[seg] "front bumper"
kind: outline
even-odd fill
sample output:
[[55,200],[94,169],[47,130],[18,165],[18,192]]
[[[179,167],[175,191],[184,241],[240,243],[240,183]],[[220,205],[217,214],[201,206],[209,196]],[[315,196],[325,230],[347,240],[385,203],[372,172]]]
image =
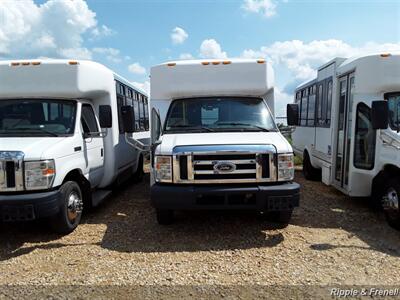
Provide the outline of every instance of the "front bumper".
[[245,209],[265,211],[284,211],[291,210],[295,207],[299,206],[300,192],[300,186],[296,183],[283,183],[275,185],[241,186],[223,185],[209,185],[205,186],[195,185],[176,185],[154,184],[151,188],[151,201],[153,206],[158,209],[188,210],[201,209]]
[[5,221],[27,221],[52,216],[58,213],[61,205],[61,199],[59,190],[37,193],[19,194],[0,194],[0,220]]

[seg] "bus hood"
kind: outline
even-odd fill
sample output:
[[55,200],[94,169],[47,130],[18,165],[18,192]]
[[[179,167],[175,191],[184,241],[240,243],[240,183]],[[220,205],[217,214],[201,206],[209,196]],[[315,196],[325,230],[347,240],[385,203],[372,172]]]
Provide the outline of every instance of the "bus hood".
[[21,151],[25,154],[23,159],[27,160],[54,159],[64,155],[59,155],[66,152],[65,143],[68,138],[64,137],[0,137],[0,151]]
[[214,133],[200,133],[166,134],[161,137],[161,144],[157,149],[156,154],[169,155],[173,152],[174,147],[179,146],[189,146],[212,145],[274,145],[278,153],[292,152],[293,151],[291,146],[283,136],[278,132],[216,132]]

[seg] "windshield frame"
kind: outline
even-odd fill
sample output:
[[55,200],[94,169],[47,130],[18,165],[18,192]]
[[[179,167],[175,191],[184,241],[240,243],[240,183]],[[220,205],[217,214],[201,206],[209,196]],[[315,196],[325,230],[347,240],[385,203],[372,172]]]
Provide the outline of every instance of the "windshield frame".
[[79,101],[77,99],[65,98],[39,97],[41,98],[28,98],[21,97],[17,98],[4,98],[0,99],[0,104],[9,101],[22,102],[26,101],[37,102],[43,102],[68,104],[72,104],[73,112],[72,116],[73,118],[73,124],[69,133],[61,133],[53,132],[45,133],[45,131],[41,132],[39,128],[36,133],[35,129],[30,130],[23,130],[21,129],[19,133],[17,130],[8,132],[3,132],[0,129],[0,138],[9,137],[67,137],[74,136],[77,126],[78,104]]
[[[390,97],[397,96],[400,98],[400,93],[400,91],[398,92],[393,92],[385,93],[384,95],[384,99],[388,102],[388,106],[389,116],[388,114],[389,121],[388,119],[389,127],[393,130],[399,132],[400,130],[400,125],[398,125],[396,126],[393,121],[395,120],[391,118],[389,105]],[[397,121],[400,121],[400,108],[399,110],[400,99],[399,100],[397,107],[398,107],[397,111]]]
[[[218,133],[225,132],[223,133],[236,132],[264,132],[268,131],[273,132],[277,132],[279,131],[272,113],[265,99],[261,97],[249,96],[203,96],[199,97],[194,97],[180,98],[172,99],[167,112],[163,126],[163,134],[173,134],[196,133]],[[200,126],[197,128],[192,126],[190,130],[167,130],[167,122],[172,112],[173,103],[177,101],[192,100],[205,100],[207,99],[222,99],[233,100],[248,99],[261,100],[268,112],[272,121],[273,127],[269,128],[265,128],[266,130],[264,131],[251,124],[252,127],[246,127],[248,128],[240,127],[228,127],[224,128],[210,127],[206,130]],[[238,123],[242,123],[239,120]]]

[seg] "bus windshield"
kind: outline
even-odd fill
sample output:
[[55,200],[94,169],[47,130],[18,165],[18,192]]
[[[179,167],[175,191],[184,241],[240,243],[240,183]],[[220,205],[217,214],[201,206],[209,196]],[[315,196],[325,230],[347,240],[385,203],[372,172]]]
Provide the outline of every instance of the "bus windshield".
[[399,131],[400,129],[400,93],[397,93],[393,94],[389,94],[386,98],[388,102],[389,114],[389,122],[391,129]]
[[74,131],[76,115],[76,101],[69,100],[31,99],[14,99],[12,100],[0,100],[0,136],[47,136],[52,137],[72,135]]
[[202,98],[180,99],[173,101],[168,113],[165,125],[165,132],[184,133],[190,132],[237,131],[277,131],[276,125],[270,112],[264,100],[260,98],[230,97],[212,97],[208,98]]

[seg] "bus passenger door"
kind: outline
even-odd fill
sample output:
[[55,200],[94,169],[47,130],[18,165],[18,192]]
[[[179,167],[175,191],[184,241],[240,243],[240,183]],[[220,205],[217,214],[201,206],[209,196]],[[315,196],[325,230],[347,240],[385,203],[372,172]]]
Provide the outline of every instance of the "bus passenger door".
[[352,108],[354,92],[354,73],[352,73],[339,78],[339,108],[337,112],[337,120],[336,145],[336,153],[334,161],[334,181],[336,186],[342,189],[347,190],[349,182],[349,171],[350,151],[352,124]]

